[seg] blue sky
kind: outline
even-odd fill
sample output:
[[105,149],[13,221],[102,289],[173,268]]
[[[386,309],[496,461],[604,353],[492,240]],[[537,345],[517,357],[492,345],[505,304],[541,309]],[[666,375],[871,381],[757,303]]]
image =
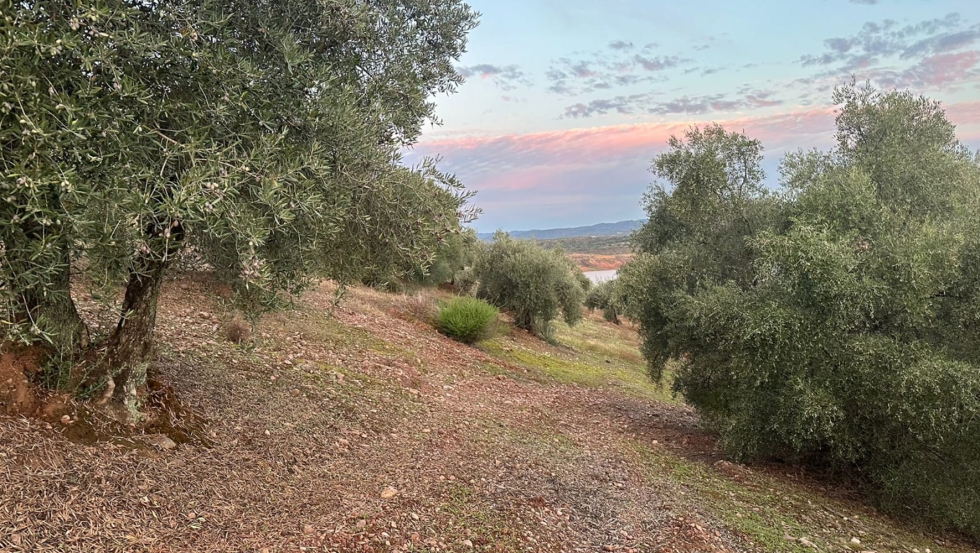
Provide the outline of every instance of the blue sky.
[[682,134],[689,126],[715,122],[764,141],[771,182],[776,183],[779,158],[790,149],[830,147],[833,128],[832,89],[854,78],[887,89],[908,89],[942,101],[962,140],[980,147],[980,0],[816,0],[739,2],[712,0],[661,2],[630,0],[475,0],[470,4],[482,14],[480,26],[470,34],[469,50],[457,65],[468,80],[455,95],[437,98],[442,125],[429,128],[405,158],[411,163],[422,156],[441,155],[443,169],[456,173],[477,195],[474,201],[485,212],[474,225],[481,231],[574,226],[642,217],[641,196],[652,180],[647,168],[671,134]]

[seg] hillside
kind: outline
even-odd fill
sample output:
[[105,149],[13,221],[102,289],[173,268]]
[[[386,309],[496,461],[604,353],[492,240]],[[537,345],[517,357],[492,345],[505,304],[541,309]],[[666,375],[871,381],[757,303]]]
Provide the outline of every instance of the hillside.
[[[597,225],[563,228],[508,231],[513,238],[546,240],[566,238],[589,237],[625,236],[641,227],[644,221],[640,220],[631,220],[612,223],[601,223]],[[491,240],[494,233],[478,233],[479,238],[483,240]]]
[[[147,435],[113,425],[81,405],[69,402],[43,420],[0,416],[0,551],[245,551],[260,552],[301,551],[695,552],[788,551],[967,552],[975,549],[950,537],[925,535],[878,514],[850,490],[788,465],[742,466],[722,460],[695,414],[647,379],[635,330],[590,317],[574,329],[560,325],[553,345],[501,324],[493,338],[474,348],[454,343],[421,321],[439,296],[434,291],[408,297],[355,288],[331,315],[334,288],[327,284],[305,295],[293,309],[262,318],[251,339],[238,345],[222,338],[226,317],[215,297],[222,291],[201,277],[167,282],[161,299],[159,373],[151,400],[168,414]],[[88,304],[86,317],[100,315]]]

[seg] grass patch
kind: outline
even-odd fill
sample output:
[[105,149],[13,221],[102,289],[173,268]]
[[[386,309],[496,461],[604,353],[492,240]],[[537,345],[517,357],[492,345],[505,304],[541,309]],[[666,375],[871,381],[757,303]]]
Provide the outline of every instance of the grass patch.
[[591,353],[607,358],[617,359],[625,363],[643,366],[645,362],[639,350],[639,342],[634,332],[616,325],[597,321],[590,318],[586,318],[572,328],[563,323],[554,324],[556,341],[577,351]]
[[[645,364],[625,361],[619,356],[604,356],[583,348],[575,347],[575,339],[568,340],[568,333],[558,338],[559,348],[540,342],[541,349],[531,349],[520,344],[510,342],[501,337],[481,342],[478,347],[491,356],[528,369],[530,377],[539,381],[573,384],[595,388],[613,388],[637,397],[666,402],[676,402],[667,386],[661,386],[651,381],[647,373]],[[563,346],[572,351],[561,351]],[[620,347],[615,343],[609,347]]]
[[[443,493],[443,500],[436,509],[436,519],[446,535],[456,535],[461,539],[469,536],[476,550],[493,551],[517,551],[523,549],[519,534],[514,530],[519,525],[512,514],[496,505],[489,505],[467,484],[456,482],[447,485]],[[461,550],[459,542],[449,544],[449,550]],[[418,551],[428,551],[428,549],[414,549]]]
[[[649,479],[682,486],[693,492],[697,505],[719,521],[766,551],[791,553],[814,552],[812,548],[797,540],[802,537],[816,544],[820,551],[924,551],[928,548],[934,553],[952,553],[961,551],[930,542],[921,535],[903,529],[894,521],[876,513],[863,504],[830,498],[802,485],[763,473],[745,470],[737,479],[701,462],[687,460],[664,451],[654,450],[644,443],[633,442],[632,447],[639,457]],[[851,544],[850,539],[857,537],[862,544]]]

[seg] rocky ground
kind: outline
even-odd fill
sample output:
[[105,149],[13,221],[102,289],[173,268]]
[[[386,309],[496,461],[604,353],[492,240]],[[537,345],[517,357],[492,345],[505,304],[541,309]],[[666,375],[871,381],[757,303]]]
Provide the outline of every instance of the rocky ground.
[[[436,333],[425,321],[437,294],[397,295],[355,288],[336,309],[330,284],[305,295],[294,308],[263,318],[251,334],[225,311],[219,292],[204,279],[187,277],[167,284],[161,304],[159,374],[149,401],[157,416],[140,428],[119,427],[80,403],[61,400],[41,418],[0,417],[0,551],[251,551],[454,551],[631,552],[844,551],[961,552],[975,549],[949,536],[929,536],[882,517],[847,488],[787,466],[745,467],[724,461],[693,413],[646,379],[634,331],[591,317],[575,328],[560,327],[553,345],[501,324],[493,338],[474,347],[460,345]],[[101,314],[88,304],[85,314],[96,322]]]

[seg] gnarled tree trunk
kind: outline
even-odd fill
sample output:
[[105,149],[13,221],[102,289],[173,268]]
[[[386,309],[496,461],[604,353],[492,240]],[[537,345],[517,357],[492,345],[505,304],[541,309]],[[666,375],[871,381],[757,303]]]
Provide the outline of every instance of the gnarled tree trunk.
[[138,390],[146,383],[147,373],[154,360],[154,331],[156,320],[158,300],[167,263],[160,260],[143,260],[139,269],[132,271],[126,288],[120,321],[108,341],[106,354],[101,380],[107,385],[103,401],[112,401],[125,409],[122,414],[129,418],[139,418],[139,407]]
[[22,322],[30,321],[39,325],[40,329],[50,336],[51,342],[40,346],[46,356],[51,355],[70,360],[83,348],[87,346],[88,330],[80,316],[71,294],[71,266],[67,247],[64,253],[64,262],[52,276],[50,281],[43,287],[27,290],[23,295],[23,313],[17,314],[16,319]]

